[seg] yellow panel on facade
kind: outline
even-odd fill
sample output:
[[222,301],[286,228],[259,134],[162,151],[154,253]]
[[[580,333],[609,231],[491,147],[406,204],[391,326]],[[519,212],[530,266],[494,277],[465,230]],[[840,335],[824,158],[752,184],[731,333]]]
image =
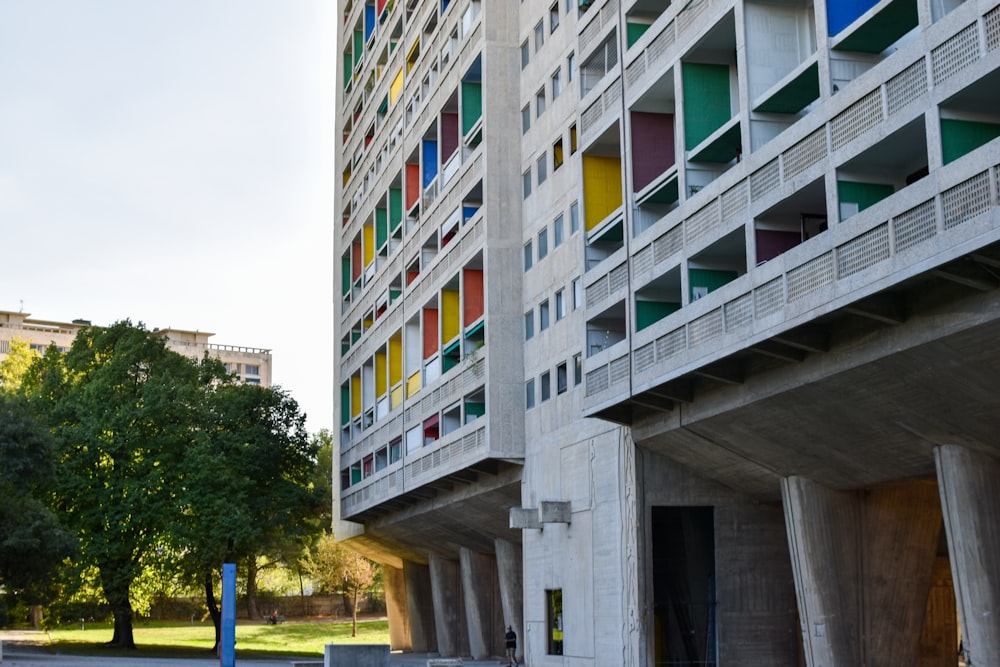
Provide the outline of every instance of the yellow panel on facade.
[[390,104],[394,103],[402,91],[403,85],[403,71],[401,67],[394,78],[390,87]]
[[459,294],[457,290],[442,290],[441,295],[441,342],[445,343],[453,339],[460,332],[460,315]]
[[421,372],[417,371],[407,379],[406,394],[408,398],[413,396],[421,389]]
[[380,352],[375,354],[375,393],[376,397],[381,397],[388,391],[387,374],[387,361],[385,352]]
[[617,157],[591,156],[583,156],[583,176],[585,219],[585,227],[588,231],[592,229],[614,211],[622,205],[621,172],[621,160]]
[[362,400],[361,401],[362,393],[361,379],[360,375],[353,375],[351,378],[351,411],[352,417],[360,416],[361,412]]
[[389,339],[389,365],[388,369],[390,386],[394,386],[402,380],[402,362],[403,358],[402,349],[402,342],[401,338],[394,337]]
[[375,247],[375,231],[373,225],[364,225],[363,230],[363,265],[366,266],[374,259]]
[[394,409],[398,407],[402,404],[403,398],[403,386],[401,385],[393,389],[390,396],[390,410]]

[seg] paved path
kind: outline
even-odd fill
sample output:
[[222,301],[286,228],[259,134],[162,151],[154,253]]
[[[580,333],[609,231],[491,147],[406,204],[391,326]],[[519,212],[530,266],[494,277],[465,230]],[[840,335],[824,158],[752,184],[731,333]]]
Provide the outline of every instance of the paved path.
[[[0,647],[0,667],[218,667],[220,661],[216,658],[197,659],[129,658],[59,655],[48,654],[44,649],[36,646],[28,646],[15,643],[20,637],[19,633],[0,632]],[[429,654],[393,653],[390,659],[390,667],[426,667]],[[292,667],[294,660],[290,658],[261,660],[240,659],[237,651],[236,667]],[[468,658],[463,661],[465,667],[498,667],[505,664],[504,660],[498,658],[487,660],[474,660]],[[322,662],[321,657],[312,659]],[[309,658],[300,658],[296,660],[309,660]]]

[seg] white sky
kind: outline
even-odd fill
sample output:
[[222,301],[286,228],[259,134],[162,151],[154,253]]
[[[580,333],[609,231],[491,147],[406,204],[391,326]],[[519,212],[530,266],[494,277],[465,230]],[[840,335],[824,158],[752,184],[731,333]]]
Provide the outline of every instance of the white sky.
[[63,321],[82,318],[104,325],[126,317],[152,328],[171,327],[215,332],[211,342],[273,349],[274,382],[289,390],[309,416],[309,431],[332,426],[332,298],[333,120],[335,0],[0,0],[0,310],[24,310],[36,318]]

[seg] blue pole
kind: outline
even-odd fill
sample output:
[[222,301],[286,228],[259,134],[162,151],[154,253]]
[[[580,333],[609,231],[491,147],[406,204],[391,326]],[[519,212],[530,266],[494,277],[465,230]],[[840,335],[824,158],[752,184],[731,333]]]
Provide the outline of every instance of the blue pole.
[[222,573],[221,645],[220,660],[221,667],[235,667],[235,638],[236,604],[236,565],[232,563],[224,563]]

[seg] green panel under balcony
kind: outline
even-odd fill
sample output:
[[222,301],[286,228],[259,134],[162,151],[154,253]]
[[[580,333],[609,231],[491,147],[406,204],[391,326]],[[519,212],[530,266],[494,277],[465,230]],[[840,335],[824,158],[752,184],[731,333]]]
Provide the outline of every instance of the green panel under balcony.
[[658,321],[663,319],[680,308],[680,304],[645,300],[636,300],[636,330],[640,331]]
[[889,184],[843,181],[838,181],[838,196],[840,204],[851,203],[857,204],[859,212],[875,204],[896,192],[894,186]]
[[692,150],[724,125],[732,116],[730,96],[730,67],[725,65],[683,62],[682,69],[684,104],[683,103],[686,150]]
[[342,257],[342,295],[345,296],[350,293],[352,284],[351,277],[351,261],[349,257]]
[[635,23],[629,22],[627,25],[627,48],[631,48],[642,36],[650,28],[650,24],[644,23]]
[[461,133],[463,137],[471,130],[482,117],[482,87],[480,82],[468,82],[462,81],[461,86],[462,116],[461,121]]
[[869,53],[881,53],[908,32],[918,25],[917,3],[913,0],[895,0],[885,6],[873,16],[835,45],[834,49],[844,51],[853,51]]
[[689,155],[689,160],[695,162],[728,163],[742,155],[741,130],[738,118],[733,118],[724,126],[722,130],[708,140],[695,147]]
[[690,297],[692,301],[696,300],[736,279],[739,275],[734,271],[691,268],[689,271]]
[[772,113],[797,113],[818,98],[820,93],[819,88],[818,63],[814,60],[812,63],[773,90],[755,107],[753,111]]
[[402,223],[403,217],[402,188],[389,188],[389,218],[391,231],[395,231]]
[[341,408],[340,412],[341,418],[341,424],[344,425],[348,424],[350,420],[350,393],[349,388],[345,385],[341,385]]
[[941,138],[944,163],[947,164],[961,157],[1000,136],[1000,124],[977,121],[969,121],[953,119],[941,119]]

